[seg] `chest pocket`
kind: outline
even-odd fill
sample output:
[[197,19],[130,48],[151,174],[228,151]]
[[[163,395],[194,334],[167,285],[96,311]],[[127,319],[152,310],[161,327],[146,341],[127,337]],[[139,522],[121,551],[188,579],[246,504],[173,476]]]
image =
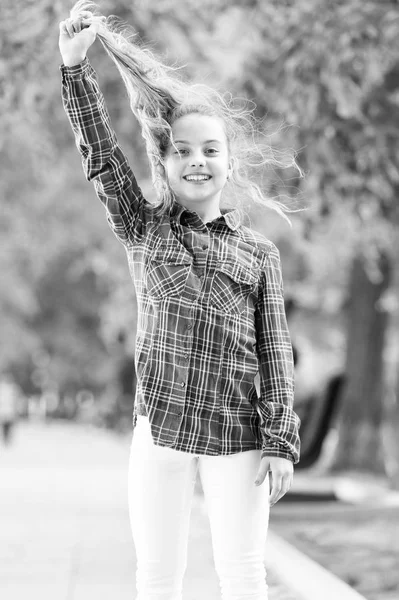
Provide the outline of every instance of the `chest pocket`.
[[211,283],[210,302],[213,306],[224,313],[233,314],[240,314],[247,310],[256,300],[257,288],[257,284],[259,277],[259,269],[252,266],[244,266],[236,262],[218,261]]
[[183,247],[179,248],[166,245],[160,245],[154,252],[150,258],[147,267],[147,291],[152,297],[159,298],[163,298],[169,296],[182,296],[185,290],[192,266],[193,258]]

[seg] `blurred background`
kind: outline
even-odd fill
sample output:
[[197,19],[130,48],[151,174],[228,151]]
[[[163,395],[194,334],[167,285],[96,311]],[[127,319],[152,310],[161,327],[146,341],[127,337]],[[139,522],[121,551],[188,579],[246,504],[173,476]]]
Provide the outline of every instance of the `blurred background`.
[[[250,226],[272,240],[281,251],[287,314],[296,358],[296,410],[301,418],[302,458],[296,473],[313,474],[326,480],[344,474],[380,484],[384,495],[399,489],[399,201],[399,7],[397,1],[257,0],[147,1],[115,0],[97,2],[103,15],[117,14],[134,26],[140,40],[171,63],[182,64],[185,76],[254,101],[276,149],[293,149],[306,176],[301,180],[286,172],[271,172],[267,182],[269,192],[303,211],[291,214],[292,230],[282,218],[258,206],[246,206]],[[12,523],[10,508],[18,495],[11,482],[33,447],[38,450],[36,466],[61,443],[71,448],[83,433],[125,449],[131,433],[135,380],[133,361],[136,325],[136,303],[124,249],[107,226],[104,209],[83,174],[80,158],[61,102],[60,55],[58,49],[58,22],[66,18],[73,3],[62,0],[2,0],[0,27],[0,193],[1,197],[0,380],[1,464],[10,500],[3,512]],[[118,71],[98,43],[88,51],[107,102],[114,129],[147,199],[154,199],[143,142]],[[377,565],[390,582],[384,596],[380,578],[360,588],[367,598],[389,598],[398,592],[398,551],[392,538],[383,552],[387,563]],[[366,537],[382,538],[388,524],[398,526],[397,511]],[[360,585],[356,574],[339,574],[353,586]],[[279,504],[295,502],[294,488]],[[329,537],[317,531],[309,545]]]

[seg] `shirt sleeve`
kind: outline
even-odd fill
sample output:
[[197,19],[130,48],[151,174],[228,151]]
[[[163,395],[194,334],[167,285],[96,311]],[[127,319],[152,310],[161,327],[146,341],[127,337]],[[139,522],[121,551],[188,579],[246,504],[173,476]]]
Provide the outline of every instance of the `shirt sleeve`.
[[257,408],[261,419],[262,448],[261,457],[272,456],[287,458],[295,464],[299,462],[300,448],[299,430],[301,422],[297,414],[293,411],[294,389],[294,367],[292,346],[285,313],[283,283],[279,250],[273,244],[267,258],[267,263],[262,275],[255,315],[256,325],[257,350],[259,361],[260,389],[260,396]]
[[60,66],[62,77],[62,102],[73,131],[76,145],[81,155],[83,169],[87,180],[93,182],[97,196],[105,207],[109,225],[119,240],[125,245],[130,245],[145,234],[146,226],[151,219],[152,205],[144,199],[126,157],[118,144],[110,119],[103,95],[99,88],[96,74],[87,57],[81,63],[72,67]]

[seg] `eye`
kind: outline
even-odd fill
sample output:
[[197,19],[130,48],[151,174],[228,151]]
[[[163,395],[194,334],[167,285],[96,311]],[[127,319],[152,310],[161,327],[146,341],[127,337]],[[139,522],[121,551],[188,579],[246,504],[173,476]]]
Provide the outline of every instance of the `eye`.
[[216,154],[218,153],[218,150],[215,148],[209,148],[207,151],[207,153]]
[[175,151],[174,150],[174,154],[177,155],[181,155],[189,152],[187,151],[189,150],[182,148]]

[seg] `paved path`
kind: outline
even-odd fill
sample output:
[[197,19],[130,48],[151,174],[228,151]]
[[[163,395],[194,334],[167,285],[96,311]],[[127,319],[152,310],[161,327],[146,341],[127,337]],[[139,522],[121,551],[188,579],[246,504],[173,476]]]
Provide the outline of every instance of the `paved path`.
[[[16,429],[13,443],[8,447],[0,446],[0,599],[8,600],[134,600],[136,559],[130,531],[127,504],[127,469],[130,441],[128,437],[121,438],[111,433],[86,426],[57,422],[47,424],[21,422]],[[183,589],[184,600],[220,600],[218,579],[214,570],[209,526],[201,494],[195,494],[192,510],[187,569]],[[282,582],[269,570],[269,600],[294,600]]]

